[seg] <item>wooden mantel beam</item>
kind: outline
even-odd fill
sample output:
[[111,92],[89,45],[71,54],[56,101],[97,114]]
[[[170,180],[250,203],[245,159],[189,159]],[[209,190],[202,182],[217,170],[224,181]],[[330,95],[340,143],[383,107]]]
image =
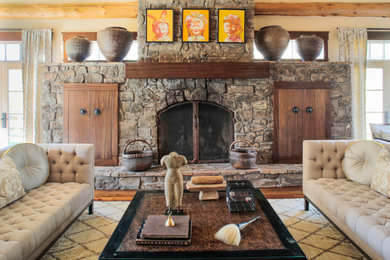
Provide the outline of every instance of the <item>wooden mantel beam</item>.
[[378,2],[271,2],[255,2],[255,15],[266,15],[289,16],[334,16],[357,17],[390,17],[390,3]]
[[132,2],[124,3],[101,3],[79,4],[0,4],[0,18],[5,19],[79,19],[111,18],[137,18],[138,4],[137,0]]

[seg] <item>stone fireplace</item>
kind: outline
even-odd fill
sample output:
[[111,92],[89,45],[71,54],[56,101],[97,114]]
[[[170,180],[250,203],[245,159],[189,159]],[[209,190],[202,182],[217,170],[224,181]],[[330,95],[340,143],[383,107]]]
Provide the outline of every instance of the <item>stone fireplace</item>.
[[[228,147],[233,140],[242,139],[252,143],[257,152],[257,164],[273,164],[274,107],[274,82],[325,82],[331,85],[331,139],[349,139],[351,135],[351,88],[350,67],[349,63],[285,61],[281,62],[264,62],[269,69],[264,77],[235,78],[227,76],[219,78],[213,77],[194,78],[182,77],[157,77],[139,78],[135,75],[128,76],[125,63],[92,62],[80,63],[46,64],[42,65],[43,108],[42,142],[59,143],[63,141],[63,83],[119,83],[119,136],[118,151],[119,157],[127,140],[144,139],[150,143],[154,152],[155,162],[169,151],[175,150],[186,155],[193,162],[226,162]],[[204,62],[244,62],[253,63],[253,34],[254,0],[233,0],[229,1],[215,0],[162,0],[158,1],[146,0],[139,0],[138,24],[139,62],[145,64],[180,62],[198,64]],[[175,15],[175,38],[173,43],[146,43],[145,18],[145,8],[173,8]],[[242,44],[218,43],[216,29],[218,8],[237,8],[246,10],[246,42]],[[182,43],[181,38],[181,8],[210,8],[210,42],[200,43]],[[134,182],[130,185],[115,185],[110,188],[143,188],[142,183],[157,181],[164,175],[157,175],[157,179]],[[262,183],[262,177],[247,177]],[[113,175],[119,177],[127,174],[119,172]],[[158,75],[164,75],[164,71],[160,71]]]

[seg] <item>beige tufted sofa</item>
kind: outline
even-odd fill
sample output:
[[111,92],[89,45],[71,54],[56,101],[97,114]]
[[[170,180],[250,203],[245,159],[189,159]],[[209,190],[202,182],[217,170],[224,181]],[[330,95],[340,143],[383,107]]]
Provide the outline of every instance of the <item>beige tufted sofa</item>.
[[[41,146],[48,152],[50,167],[50,172],[47,182],[43,185],[39,187],[28,191],[25,196],[0,210],[0,260],[29,259],[38,259],[81,213],[89,206],[90,215],[92,212],[94,189],[93,176],[94,154],[93,145],[89,144],[42,144]],[[4,152],[5,151],[0,151],[0,155]]]
[[[303,192],[305,196],[305,208],[308,209],[308,200],[314,205],[358,246],[370,257],[374,259],[390,259],[390,199],[373,190],[367,185],[363,185],[347,180],[343,172],[341,162],[344,156],[344,152],[352,140],[322,140],[320,141],[304,141],[303,146]],[[382,142],[387,147],[390,143]]]

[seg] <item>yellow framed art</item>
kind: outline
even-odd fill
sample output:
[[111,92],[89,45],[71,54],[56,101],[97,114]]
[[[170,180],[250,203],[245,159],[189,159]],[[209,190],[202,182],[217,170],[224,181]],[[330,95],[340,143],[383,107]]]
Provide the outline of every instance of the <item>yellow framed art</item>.
[[146,23],[146,42],[173,42],[174,34],[173,29],[174,31],[173,20],[173,9],[146,9],[147,18]]
[[183,9],[182,18],[182,42],[210,42],[210,37],[209,16],[210,10],[208,9]]
[[233,43],[245,43],[245,9],[218,9],[218,42]]

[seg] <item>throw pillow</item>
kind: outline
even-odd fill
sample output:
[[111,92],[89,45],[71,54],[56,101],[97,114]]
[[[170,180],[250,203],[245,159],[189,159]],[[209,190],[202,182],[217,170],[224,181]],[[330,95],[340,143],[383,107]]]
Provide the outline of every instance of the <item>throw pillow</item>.
[[371,186],[371,188],[389,197],[390,197],[390,153],[389,149],[383,148],[379,154],[377,158],[376,163],[374,170]]
[[7,150],[3,156],[9,156],[14,162],[20,174],[24,189],[27,191],[31,189],[36,188],[40,186],[45,183],[48,177],[49,173],[49,162],[47,152],[41,147],[35,144],[29,143],[22,143],[14,146]]
[[16,200],[25,195],[25,191],[23,188],[22,182],[16,166],[13,161],[10,157],[5,157],[0,160],[0,208],[1,208]]
[[363,140],[354,142],[346,149],[342,163],[342,168],[344,172],[347,179],[354,181],[361,184],[370,185],[377,157],[383,146],[377,142],[371,141]]

